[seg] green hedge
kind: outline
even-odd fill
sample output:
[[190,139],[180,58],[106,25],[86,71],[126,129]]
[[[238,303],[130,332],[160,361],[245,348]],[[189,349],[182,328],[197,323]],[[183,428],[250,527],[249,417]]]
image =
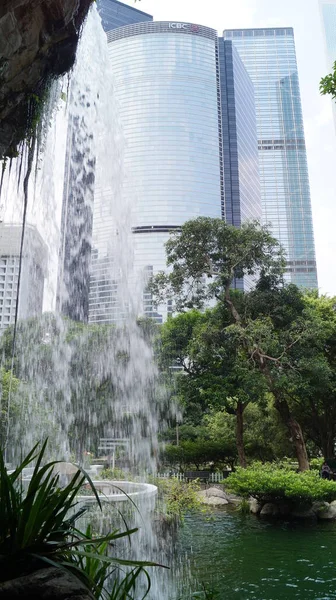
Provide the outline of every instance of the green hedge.
[[233,492],[245,498],[252,496],[262,503],[267,502],[279,502],[283,501],[298,504],[310,504],[315,501],[325,501],[330,502],[336,499],[336,482],[321,479],[317,470],[301,473],[296,473],[290,470],[277,468],[271,464],[266,465],[260,465],[244,469],[239,467],[235,472],[231,474],[227,481],[227,487]]

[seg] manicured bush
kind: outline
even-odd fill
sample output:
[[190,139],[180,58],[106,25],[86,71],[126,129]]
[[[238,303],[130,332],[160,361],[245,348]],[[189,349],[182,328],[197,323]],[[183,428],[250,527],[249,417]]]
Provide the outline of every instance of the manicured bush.
[[280,469],[271,463],[267,465],[257,465],[246,469],[240,468],[230,475],[227,481],[227,487],[233,492],[245,498],[252,497],[257,499],[260,503],[271,502],[275,503],[284,502],[295,504],[311,504],[315,501],[325,501],[330,502],[336,499],[336,482],[321,479],[317,470],[299,473],[286,469]]
[[177,467],[183,471],[189,467],[194,468],[198,470],[202,467],[209,468],[209,464],[212,463],[212,467],[218,467],[227,463],[231,463],[235,455],[235,450],[230,446],[226,445],[222,441],[218,442],[211,440],[203,440],[191,441],[181,441],[178,446],[170,444],[166,445],[162,453],[162,458],[164,463],[170,466]]

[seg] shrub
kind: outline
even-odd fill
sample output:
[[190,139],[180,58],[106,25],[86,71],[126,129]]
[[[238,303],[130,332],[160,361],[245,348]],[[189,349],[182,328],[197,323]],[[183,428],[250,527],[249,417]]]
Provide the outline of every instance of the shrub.
[[179,446],[173,445],[167,445],[164,449],[162,457],[165,462],[174,467],[178,466],[182,471],[188,467],[195,466],[197,470],[202,466],[207,466],[210,462],[214,468],[232,461],[234,454],[230,445],[226,446],[222,441],[218,442],[210,440],[201,440],[193,441],[189,440],[180,442]]
[[310,460],[310,468],[314,470],[320,471],[324,462],[324,458],[313,458],[311,459]]
[[230,475],[227,481],[227,488],[244,498],[253,497],[257,499],[260,503],[271,502],[287,502],[295,504],[311,504],[315,501],[325,501],[329,502],[336,499],[336,482],[321,479],[317,471],[311,471],[300,473],[296,473],[290,470],[277,468],[271,464],[251,467],[246,469],[240,468]]
[[109,468],[105,468],[100,472],[99,476],[101,479],[114,480],[121,481],[126,479],[125,473],[121,469],[115,468],[116,469]]
[[199,485],[196,481],[189,483],[181,482],[174,479],[163,479],[154,481],[158,487],[159,491],[159,503],[158,510],[163,512],[169,518],[179,521],[183,521],[186,512],[200,509],[201,503],[196,493],[201,489]]

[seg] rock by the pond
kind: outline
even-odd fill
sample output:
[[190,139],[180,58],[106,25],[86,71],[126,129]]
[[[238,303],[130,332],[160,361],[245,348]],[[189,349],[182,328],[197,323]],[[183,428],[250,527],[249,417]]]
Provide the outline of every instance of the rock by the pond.
[[0,600],[7,600],[32,599],[37,600],[94,600],[93,596],[83,583],[72,574],[64,570],[56,568],[45,568],[25,576],[0,583]]
[[275,516],[279,515],[279,507],[275,504],[271,503],[268,503],[264,504],[260,512],[260,515],[263,516]]
[[311,519],[316,517],[316,515],[313,509],[313,507],[296,507],[290,513],[291,517],[298,518],[307,519]]
[[314,503],[313,508],[314,511],[317,517],[322,520],[331,520],[336,519],[336,503],[335,501],[331,503],[330,504],[326,502],[318,504],[321,506],[317,506],[317,503]]
[[236,494],[226,493],[226,497],[229,503],[232,504],[238,505],[241,503],[242,499],[241,497],[234,495]]
[[259,514],[262,508],[261,504],[254,498],[252,498],[249,500],[250,512],[253,514]]
[[201,502],[203,504],[215,506],[227,505],[229,503],[226,496],[226,493],[222,490],[218,488],[213,487],[201,491],[197,493],[197,495]]

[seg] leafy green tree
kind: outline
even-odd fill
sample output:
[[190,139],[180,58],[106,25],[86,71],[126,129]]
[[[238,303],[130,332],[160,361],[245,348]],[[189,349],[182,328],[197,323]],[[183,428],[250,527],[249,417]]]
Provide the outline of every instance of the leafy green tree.
[[[63,441],[69,438],[71,450],[78,460],[82,460],[84,451],[96,452],[99,444],[99,438],[104,436],[106,428],[109,424],[119,431],[126,432],[124,436],[129,435],[134,431],[134,418],[124,406],[137,384],[136,378],[128,377],[126,386],[123,375],[130,365],[130,337],[125,330],[109,325],[89,325],[73,322],[58,315],[45,314],[38,318],[23,321],[18,324],[16,340],[16,350],[14,358],[14,376],[24,383],[29,402],[22,406],[22,412],[30,416],[30,430],[36,439],[51,438],[50,448],[56,452]],[[10,369],[12,360],[13,328],[7,328],[0,340],[4,369]],[[147,347],[150,334],[148,328],[139,328],[139,348]],[[145,422],[145,415],[140,414],[139,418],[144,431],[151,425]],[[148,384],[148,394],[155,394]],[[153,410],[157,399],[153,397]],[[20,436],[19,431],[17,440],[27,436]]]
[[224,307],[218,307],[203,314],[194,310],[177,316],[169,320],[162,328],[162,361],[166,364],[175,364],[182,368],[185,376],[180,377],[178,382],[179,392],[187,409],[186,416],[191,413],[198,424],[208,410],[225,410],[236,417],[236,445],[240,464],[246,467],[243,433],[244,429],[243,416],[245,410],[250,402],[261,401],[265,392],[265,388],[262,377],[245,358],[236,342],[236,337],[230,333],[227,328],[232,322],[231,313]]
[[[153,278],[150,288],[158,304],[170,298],[178,312],[192,308],[203,308],[206,302],[215,300],[221,308],[226,308],[230,312],[232,323],[223,327],[223,337],[232,338],[239,350],[240,365],[245,363],[247,371],[252,366],[263,378],[264,383],[274,399],[274,404],[290,433],[301,470],[309,469],[308,456],[301,426],[292,413],[288,399],[291,383],[291,372],[294,368],[292,357],[293,349],[308,343],[312,335],[306,329],[300,313],[285,327],[280,324],[276,314],[268,314],[269,308],[264,302],[265,296],[275,294],[276,300],[273,304],[276,313],[277,301],[283,307],[288,292],[282,282],[285,263],[282,249],[266,228],[256,223],[246,223],[239,230],[219,219],[199,218],[183,224],[180,233],[172,235],[166,244],[168,273],[161,272]],[[258,280],[255,301],[259,301],[258,313],[242,298],[231,290],[236,279],[240,279],[247,275]]]
[[314,338],[310,342],[309,347],[305,347],[305,352],[298,356],[297,367],[300,374],[297,384],[293,390],[293,403],[294,409],[304,429],[306,435],[323,454],[326,459],[335,457],[336,430],[336,299],[323,296],[318,298],[316,294],[311,294],[305,297],[305,313],[306,325],[314,334]]
[[0,415],[1,418],[0,423],[0,447],[4,449],[8,442],[8,436],[9,426],[8,419],[15,422],[16,419],[20,417],[22,396],[18,395],[18,390],[21,382],[10,372],[1,367],[0,372],[0,384],[1,388]]
[[333,69],[331,73],[321,79],[320,84],[320,93],[323,95],[331,95],[332,99],[335,100],[336,98],[336,60],[333,65]]
[[183,472],[188,468],[194,467],[198,470],[203,466],[209,469],[209,462],[215,468],[220,467],[226,464],[234,464],[236,457],[236,452],[235,445],[221,441],[199,439],[195,441],[183,441],[178,445],[167,445],[164,449],[162,456],[163,461],[170,465],[178,468]]

